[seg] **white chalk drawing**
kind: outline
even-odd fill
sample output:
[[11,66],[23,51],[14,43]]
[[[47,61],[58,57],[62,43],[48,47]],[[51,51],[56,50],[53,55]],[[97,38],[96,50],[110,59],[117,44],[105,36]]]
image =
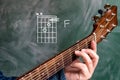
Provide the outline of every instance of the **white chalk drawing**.
[[36,13],[37,17],[37,43],[57,43],[57,22],[59,21],[59,17],[58,19],[56,15],[44,15],[41,13]]

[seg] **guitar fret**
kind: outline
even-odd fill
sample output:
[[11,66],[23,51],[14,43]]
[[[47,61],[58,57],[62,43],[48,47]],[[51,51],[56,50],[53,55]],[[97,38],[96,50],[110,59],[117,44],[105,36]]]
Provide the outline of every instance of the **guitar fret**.
[[33,78],[32,73],[29,73],[29,77],[27,79],[33,80]]
[[82,49],[84,45],[82,44],[84,44],[84,40],[78,43],[80,47],[80,51]]
[[18,80],[27,80],[23,77],[20,79]]
[[37,67],[36,72],[39,72],[35,75],[37,75],[35,78],[35,80],[39,80],[42,79],[41,74],[41,72],[39,68],[38,69]]
[[63,56],[64,62],[65,67],[66,66],[69,65],[72,61],[72,57],[70,56],[70,52],[68,50],[68,52],[63,54],[64,58]]
[[55,62],[56,70],[58,71],[62,69],[63,68],[64,68],[62,59],[59,57]]
[[71,57],[70,60],[72,63],[72,58],[73,50],[72,52],[70,48],[69,51],[69,56]]
[[69,47],[68,52],[71,52],[71,48],[70,49]]
[[89,48],[88,47],[88,39],[85,39],[85,49]]
[[38,71],[37,70],[36,68],[35,70],[34,70],[31,72],[33,76],[33,79],[34,77]]
[[70,48],[71,52],[74,52],[75,51],[75,47],[73,46]]
[[34,76],[34,79],[32,80],[41,80],[40,76]]
[[32,78],[36,80],[37,79],[41,79],[39,72],[40,72],[39,69],[40,68],[35,69],[36,72],[34,72],[34,77]]
[[77,44],[77,50],[80,50],[79,44]]
[[74,45],[75,50],[77,50],[77,45]]
[[49,77],[53,75],[53,73],[54,73],[58,72],[56,70],[55,63],[55,59],[53,59],[46,63],[48,66],[47,65],[48,72],[47,72],[49,75]]
[[63,53],[60,54],[62,62],[62,66],[65,67],[65,61],[64,63]]
[[48,79],[47,75],[48,76],[47,74],[43,72],[40,76],[42,80],[44,77],[44,79]]
[[25,80],[25,78],[20,78],[23,80]]
[[41,66],[39,70],[40,70],[40,74],[41,80],[43,78],[47,79],[48,78],[48,74],[47,74],[45,65],[44,64],[42,65]]
[[34,75],[33,79],[36,79],[34,80],[39,79],[41,78],[37,75]]
[[46,63],[45,65],[45,69],[47,73],[47,77],[49,78],[49,74],[48,70],[47,66],[48,67]]
[[29,74],[25,75],[22,79],[21,77],[22,80],[27,79],[29,78]]

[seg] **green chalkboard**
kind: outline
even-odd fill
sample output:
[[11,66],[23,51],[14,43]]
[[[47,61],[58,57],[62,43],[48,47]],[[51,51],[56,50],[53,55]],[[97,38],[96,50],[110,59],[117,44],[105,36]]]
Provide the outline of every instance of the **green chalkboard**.
[[[65,49],[76,42],[78,40],[82,39],[91,33],[91,32],[93,28],[92,26],[93,22],[91,19],[94,15],[98,14],[97,11],[98,9],[103,8],[104,4],[107,3],[113,4],[118,6],[118,22],[120,22],[120,0],[108,0],[110,1],[104,0],[106,1],[98,0],[47,0],[0,0],[0,70],[7,76],[19,76],[35,67],[56,54]],[[120,35],[119,31],[120,31],[119,24],[108,36],[105,40],[102,41],[102,43],[98,44],[98,55],[100,56],[100,60],[96,70],[92,78],[94,80],[102,80],[100,79],[107,80],[119,80],[120,70],[119,68],[120,64],[119,65],[120,56],[119,51],[120,53],[120,43],[119,39]],[[37,43],[37,17],[36,13],[40,13],[42,12],[44,16],[45,15],[54,15],[58,17],[59,18],[59,22],[57,22],[57,43],[49,44],[45,44]],[[68,20],[71,22],[65,28],[64,26],[64,20]]]

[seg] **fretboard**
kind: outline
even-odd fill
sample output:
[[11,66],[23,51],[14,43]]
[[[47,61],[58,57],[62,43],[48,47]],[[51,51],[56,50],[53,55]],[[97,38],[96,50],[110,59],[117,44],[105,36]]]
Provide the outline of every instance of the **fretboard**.
[[90,44],[90,42],[94,39],[94,35],[90,35],[90,36],[80,41],[79,41],[67,49],[63,51],[51,59],[45,62],[37,67],[31,71],[30,71],[24,75],[18,78],[18,80],[46,80],[53,75],[62,69],[66,66],[68,65],[77,58],[74,54],[75,49],[76,50],[80,50],[84,48],[88,48]]

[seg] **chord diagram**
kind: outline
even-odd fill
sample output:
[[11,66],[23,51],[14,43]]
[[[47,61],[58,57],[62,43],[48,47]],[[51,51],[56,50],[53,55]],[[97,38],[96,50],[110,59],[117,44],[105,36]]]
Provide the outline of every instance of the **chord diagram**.
[[41,13],[42,14],[37,13],[37,43],[57,43],[57,22],[60,20],[56,17],[58,16],[52,15],[44,15]]

